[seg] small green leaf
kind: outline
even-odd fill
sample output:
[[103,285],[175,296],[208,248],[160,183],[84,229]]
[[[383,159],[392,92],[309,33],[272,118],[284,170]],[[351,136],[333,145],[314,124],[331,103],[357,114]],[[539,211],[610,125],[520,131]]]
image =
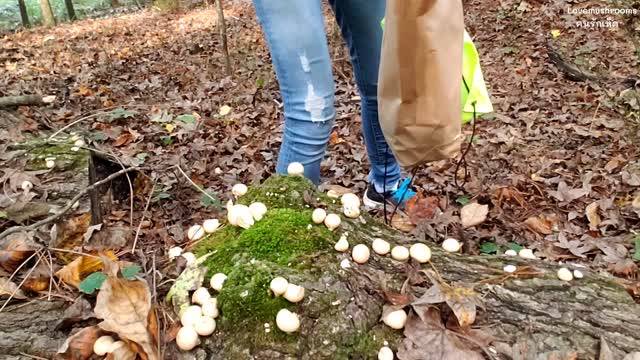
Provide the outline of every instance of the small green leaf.
[[461,196],[456,199],[456,203],[457,203],[463,206],[468,204],[470,203],[470,199],[466,196]]
[[135,159],[136,157],[136,165],[139,165],[137,166],[144,164],[149,155],[149,154],[145,152],[141,152],[141,153],[136,154]]
[[4,219],[9,217],[8,216],[7,212],[3,211],[0,211],[0,219]]
[[513,250],[517,252],[518,252],[525,247],[515,243],[508,243],[507,246],[508,248]]
[[95,290],[100,289],[103,283],[107,279],[107,275],[101,272],[96,272],[91,274],[80,283],[79,286],[80,291],[87,294],[94,294]]
[[495,253],[499,250],[499,246],[496,244],[492,242],[486,242],[481,245],[480,250],[483,253],[487,254],[491,254]]
[[178,121],[189,124],[192,123],[193,123],[197,120],[196,116],[189,114],[183,114],[185,115],[180,115],[175,119]]
[[95,141],[103,141],[107,139],[107,135],[105,133],[98,131],[94,132],[92,132],[89,136]]
[[207,190],[206,192],[209,196],[203,194],[200,200],[203,207],[208,208],[213,205],[217,210],[222,210],[222,204],[221,202],[216,195],[216,193],[212,190]]
[[637,235],[635,238],[635,250],[633,258],[636,261],[640,261],[640,235]]
[[121,271],[122,276],[126,279],[129,280],[133,280],[141,270],[141,267],[137,265],[133,265],[123,268]]
[[109,115],[107,121],[110,122],[120,119],[127,118],[131,118],[138,114],[134,111],[129,111],[122,108],[118,108],[108,113],[110,114]]
[[171,122],[173,119],[173,115],[172,115],[166,111],[162,111],[154,114],[151,117],[151,122],[166,123]]
[[162,135],[161,140],[163,146],[168,146],[172,144],[173,142],[173,138],[170,136],[163,136]]
[[264,87],[265,81],[263,78],[258,78],[256,81],[256,85],[259,89],[260,88]]

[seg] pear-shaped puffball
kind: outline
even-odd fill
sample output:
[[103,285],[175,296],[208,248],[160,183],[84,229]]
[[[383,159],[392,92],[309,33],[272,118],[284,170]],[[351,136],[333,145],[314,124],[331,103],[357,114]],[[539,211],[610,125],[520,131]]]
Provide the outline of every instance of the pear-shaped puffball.
[[261,220],[266,213],[267,213],[267,209],[266,205],[260,202],[254,202],[249,206],[249,210],[254,219],[257,221]]
[[110,336],[100,336],[95,342],[93,346],[93,350],[95,354],[99,356],[103,356],[110,352],[113,344],[114,343],[114,339]]
[[343,234],[340,238],[338,242],[335,244],[334,249],[337,251],[342,252],[347,251],[349,247],[349,243],[347,240],[345,235]]
[[405,324],[407,319],[407,315],[404,310],[400,309],[400,310],[393,311],[389,313],[383,318],[383,322],[388,326],[394,329],[402,329]]
[[193,326],[183,326],[178,332],[176,336],[176,343],[179,348],[184,351],[189,351],[196,347],[200,343],[198,334]]
[[358,208],[360,207],[360,200],[358,196],[352,193],[345,193],[341,198],[341,203],[345,208],[349,207]]
[[201,225],[194,225],[188,229],[187,236],[189,240],[194,241],[198,240],[204,237],[206,233],[204,229]]
[[31,190],[33,188],[33,184],[29,181],[28,180],[24,180],[21,184],[21,188],[22,190],[27,191]]
[[195,329],[198,335],[203,336],[210,336],[215,331],[216,327],[216,323],[214,319],[210,317],[204,316],[199,319],[199,320],[194,326]]
[[518,255],[516,251],[512,249],[509,249],[505,251],[504,255],[507,256],[516,256]]
[[226,274],[221,273],[217,273],[212,276],[210,280],[210,284],[211,288],[217,291],[219,291],[223,288],[223,284],[227,278]]
[[79,139],[74,142],[74,146],[78,147],[82,147],[86,145],[85,141],[81,139]]
[[447,238],[442,244],[442,248],[446,251],[452,253],[458,252],[461,248],[461,244],[457,239],[451,238]]
[[219,311],[217,307],[217,302],[216,298],[210,298],[209,300],[205,301],[202,305],[202,312],[204,316],[214,318],[214,319],[218,317],[219,313]]
[[180,319],[183,326],[192,326],[197,322],[200,317],[202,317],[202,310],[200,306],[196,305],[191,305],[182,314]]
[[46,167],[50,169],[54,168],[56,164],[55,161],[56,160],[49,160],[51,159],[45,161],[45,163]]
[[218,219],[209,219],[204,221],[203,226],[204,229],[206,233],[212,233],[218,230],[220,223]]
[[169,249],[168,254],[169,259],[172,260],[176,258],[182,254],[183,253],[183,249],[180,247],[173,247]]
[[579,270],[575,270],[573,271],[573,275],[576,279],[580,279],[584,277],[584,274]]
[[531,249],[523,248],[518,253],[519,257],[527,259],[536,259],[536,257]]
[[211,296],[208,290],[204,287],[200,287],[193,293],[192,298],[192,303],[202,305],[206,302],[211,299]]
[[285,278],[281,277],[277,277],[271,280],[270,287],[271,291],[273,292],[275,296],[280,296],[284,294],[287,290],[289,284],[287,280]]
[[382,239],[378,238],[373,241],[372,246],[373,250],[376,254],[384,256],[385,255],[389,253],[390,249],[391,248],[389,243]]
[[565,268],[561,268],[557,271],[557,275],[559,279],[565,281],[569,281],[573,280],[573,275],[571,271],[569,269]]
[[304,165],[299,162],[293,162],[288,165],[287,172],[290,175],[298,175],[300,176],[304,174]]
[[385,346],[381,348],[378,353],[378,360],[394,360],[394,354],[392,350],[389,347]]
[[327,215],[326,211],[324,209],[320,208],[317,208],[313,211],[312,216],[312,220],[315,224],[319,224],[323,223]]
[[503,270],[508,273],[512,273],[516,271],[517,269],[518,268],[514,265],[507,265],[505,266],[504,266]]
[[410,254],[409,250],[406,247],[402,246],[396,246],[392,248],[391,252],[391,256],[394,260],[401,261],[405,261],[409,258]]
[[354,219],[359,217],[360,215],[360,209],[357,207],[352,206],[348,205],[345,205],[343,209],[343,211],[344,215],[348,218]]
[[240,183],[235,185],[232,188],[232,194],[237,197],[245,195],[247,193],[248,189],[246,185]]
[[283,297],[290,302],[295,303],[302,301],[304,297],[305,291],[304,287],[296,285],[289,283]]
[[277,313],[276,320],[276,324],[280,330],[286,333],[291,333],[295,332],[299,329],[300,325],[300,321],[298,315],[286,309],[282,309]]
[[324,220],[324,223],[327,228],[331,231],[335,230],[341,224],[341,220],[338,214],[328,214]]
[[367,262],[370,256],[370,252],[369,248],[365,245],[363,244],[359,244],[355,246],[354,247],[352,251],[352,257],[355,262],[359,264],[363,264]]
[[411,257],[420,263],[425,263],[429,261],[431,257],[431,252],[430,248],[426,245],[421,243],[416,243],[411,246],[409,250],[410,254]]
[[186,261],[187,265],[190,265],[196,262],[197,260],[195,256],[192,252],[186,252],[181,255]]
[[235,217],[235,225],[242,228],[247,229],[253,225],[254,225],[254,219],[248,207],[244,205],[234,205],[231,212]]

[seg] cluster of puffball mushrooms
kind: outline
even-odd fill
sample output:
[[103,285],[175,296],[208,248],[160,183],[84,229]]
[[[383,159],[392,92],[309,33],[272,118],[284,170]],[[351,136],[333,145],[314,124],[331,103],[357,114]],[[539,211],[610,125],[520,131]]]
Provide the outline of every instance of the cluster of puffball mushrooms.
[[[189,351],[199,344],[199,336],[210,336],[215,330],[215,319],[218,315],[217,300],[211,296],[206,288],[201,287],[192,294],[192,304],[181,315],[182,327],[177,334],[176,343],[181,350]],[[431,258],[431,249],[424,243],[415,243],[408,248],[400,245],[393,246],[383,239],[377,238],[371,244],[374,253],[380,256],[390,255],[392,259],[403,262],[411,258],[420,263],[427,263]],[[263,218],[267,211],[266,205],[260,202],[254,202],[248,206],[235,204],[230,199],[227,205],[227,220],[230,225],[247,229]],[[270,289],[274,296],[281,296],[291,303],[299,303],[304,299],[305,291],[304,287],[291,283],[285,278],[278,276],[271,281]],[[293,333],[299,330],[301,322],[298,314],[282,308],[277,314],[275,321],[278,328],[285,333]],[[341,227],[341,216],[334,213],[327,213],[326,209],[316,208],[312,213],[312,222],[317,225],[324,224],[331,232]],[[345,193],[340,198],[343,216],[354,220],[359,217],[361,204],[358,196],[352,193]],[[196,241],[218,230],[220,223],[217,219],[208,219],[201,225],[194,225],[186,232],[189,240]],[[397,330],[404,328],[407,320],[407,313],[402,309],[387,313],[382,320],[387,326]],[[366,244],[356,244],[351,251],[351,259],[358,264],[366,264],[371,256],[371,252]],[[442,244],[442,248],[448,253],[458,253],[463,246],[457,239],[447,238]],[[169,250],[169,258],[183,256],[189,264],[196,261],[195,254],[188,252],[182,252],[182,248],[176,247]],[[574,278],[582,278],[583,274],[578,270],[571,271],[564,267],[559,269],[557,275],[561,280],[568,281]],[[517,256],[527,259],[537,259],[532,250],[524,248],[519,251],[507,250],[504,256]],[[213,290],[220,291],[226,278],[226,274],[218,273],[211,277],[210,285]],[[335,251],[344,252],[349,250],[348,232],[344,232],[334,246]],[[378,352],[378,360],[394,360],[394,353],[386,344]],[[303,176],[304,168],[302,164],[295,162],[288,165],[288,175]],[[231,190],[235,199],[247,193],[248,189],[245,184],[235,184]],[[511,274],[518,269],[515,265],[505,265],[504,271]],[[340,263],[342,268],[351,267],[347,258]]]

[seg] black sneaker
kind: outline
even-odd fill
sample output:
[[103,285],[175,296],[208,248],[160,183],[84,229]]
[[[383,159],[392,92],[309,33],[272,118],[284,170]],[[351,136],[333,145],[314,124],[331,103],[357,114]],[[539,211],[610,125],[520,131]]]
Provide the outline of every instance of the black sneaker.
[[363,200],[364,206],[369,209],[376,209],[383,206],[386,198],[387,203],[402,208],[408,199],[417,195],[417,193],[411,188],[410,184],[411,178],[406,178],[396,190],[387,191],[386,194],[379,193],[372,184],[369,185],[364,195]]

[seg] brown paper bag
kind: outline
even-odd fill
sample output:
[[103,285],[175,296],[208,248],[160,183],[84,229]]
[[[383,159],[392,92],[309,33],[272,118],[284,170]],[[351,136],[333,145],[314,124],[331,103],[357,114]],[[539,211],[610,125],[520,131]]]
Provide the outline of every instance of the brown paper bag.
[[460,114],[462,73],[462,49],[464,26],[461,0],[387,0],[378,89],[379,113],[380,121],[386,140],[401,166],[409,169],[428,162],[452,158],[459,152],[462,139]]

